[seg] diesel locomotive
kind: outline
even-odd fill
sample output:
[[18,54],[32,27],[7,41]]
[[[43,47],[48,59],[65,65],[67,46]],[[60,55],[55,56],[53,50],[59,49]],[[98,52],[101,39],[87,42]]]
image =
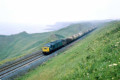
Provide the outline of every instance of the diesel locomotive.
[[65,46],[70,43],[85,35],[91,32],[97,28],[93,28],[93,29],[88,30],[84,32],[81,32],[72,36],[65,39],[58,40],[45,44],[42,48],[42,53],[45,55],[47,55],[63,47],[64,46]]

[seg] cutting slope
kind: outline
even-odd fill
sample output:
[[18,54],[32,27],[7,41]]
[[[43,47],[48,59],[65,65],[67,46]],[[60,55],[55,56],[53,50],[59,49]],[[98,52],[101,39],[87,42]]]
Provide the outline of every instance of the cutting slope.
[[77,43],[66,51],[48,61],[41,66],[40,66],[36,69],[31,71],[27,74],[24,76],[17,79],[18,80],[116,80],[120,79],[120,21],[112,21],[114,22],[107,23],[102,27],[98,29],[94,32],[84,39]]

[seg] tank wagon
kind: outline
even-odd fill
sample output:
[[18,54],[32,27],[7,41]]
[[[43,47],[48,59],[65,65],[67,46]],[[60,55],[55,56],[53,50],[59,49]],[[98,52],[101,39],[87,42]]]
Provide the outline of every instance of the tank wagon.
[[93,28],[84,32],[81,32],[72,36],[65,39],[57,40],[46,44],[42,47],[42,51],[44,55],[47,55],[59,49],[64,46],[65,46],[70,43],[85,35],[91,32],[97,28]]

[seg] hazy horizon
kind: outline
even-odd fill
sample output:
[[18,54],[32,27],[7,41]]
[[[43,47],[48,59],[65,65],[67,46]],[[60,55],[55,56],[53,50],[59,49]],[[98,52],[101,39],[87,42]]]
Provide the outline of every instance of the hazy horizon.
[[53,25],[57,22],[66,22],[85,21],[98,20],[115,19],[119,19],[120,17],[120,10],[119,12],[120,4],[119,6],[120,0],[1,0],[0,3],[0,34],[3,34],[8,35],[18,33],[23,31],[27,31],[29,33],[33,33],[44,32],[50,30],[55,30],[51,28],[53,28],[58,29],[54,26],[45,26],[48,25]]
[[46,25],[32,24],[34,25],[28,24],[24,24],[10,23],[0,23],[0,35],[12,35],[20,33],[25,31],[26,32],[30,34],[35,33],[40,33],[53,31],[66,27],[72,23],[73,22],[57,22],[56,24],[50,25]]

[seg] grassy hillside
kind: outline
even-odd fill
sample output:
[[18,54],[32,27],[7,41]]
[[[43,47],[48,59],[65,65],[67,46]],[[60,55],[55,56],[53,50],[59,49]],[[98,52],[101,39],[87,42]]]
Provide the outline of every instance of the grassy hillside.
[[40,50],[41,48],[44,44],[49,42],[52,41],[59,39],[61,39],[72,35],[81,31],[84,31],[88,29],[94,25],[90,23],[81,23],[79,24],[74,24],[60,30],[56,31],[49,32],[43,33],[29,34],[25,32],[22,32],[18,34],[9,36],[5,36],[1,35],[0,38],[0,64],[1,64],[8,61],[13,60],[20,57],[21,56],[25,56],[23,55],[29,54],[36,51]]
[[90,35],[84,39],[80,41],[66,51],[55,57],[50,60],[44,64],[40,66],[34,70],[30,71],[29,73],[24,76],[17,79],[18,80],[119,80],[120,78],[120,21],[112,21],[114,22],[107,23],[102,27],[98,29]]

